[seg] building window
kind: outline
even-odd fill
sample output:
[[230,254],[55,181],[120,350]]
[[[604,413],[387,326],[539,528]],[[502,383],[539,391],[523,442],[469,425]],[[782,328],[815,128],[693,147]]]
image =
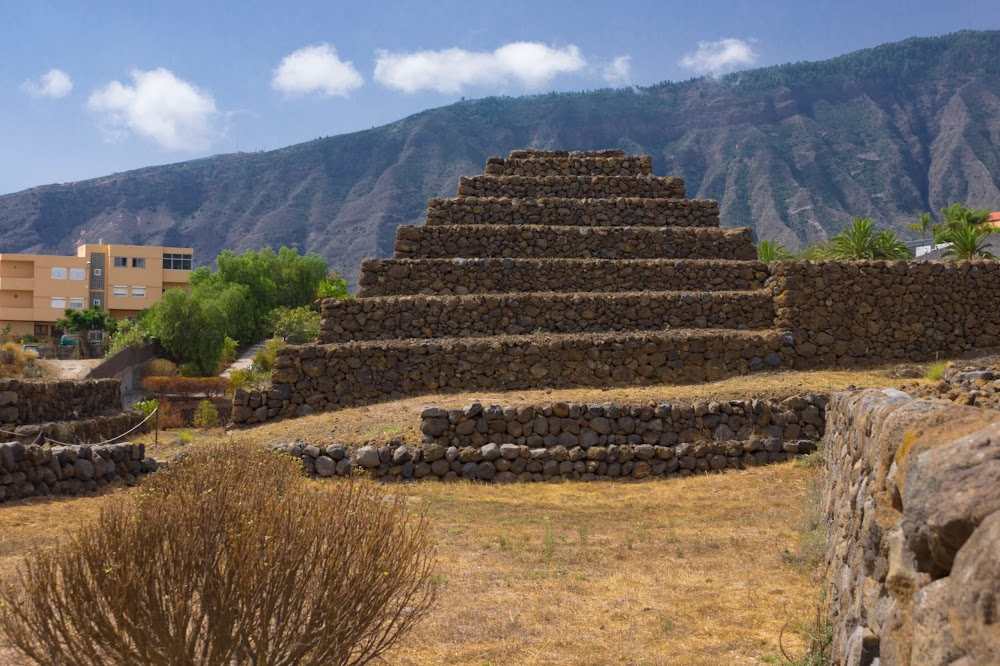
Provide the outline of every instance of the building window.
[[71,297],[69,300],[69,308],[72,309],[80,310],[84,309],[84,298],[77,298]]
[[65,280],[67,277],[67,269],[63,267],[52,267],[51,272],[51,278]]
[[117,256],[113,258],[113,266],[116,267],[123,267],[121,268],[127,267],[127,257],[121,257]]
[[138,297],[145,298],[145,286],[132,286],[132,297]]
[[170,253],[163,253],[163,268],[166,270],[192,270],[192,254]]
[[123,285],[117,285],[113,287],[113,296],[123,296],[121,297],[127,296],[127,287]]
[[85,280],[85,269],[79,268],[71,268],[69,272],[69,276],[71,280]]
[[92,309],[99,311],[102,310],[102,301],[99,299],[92,299],[92,306],[91,304]]
[[100,268],[94,268],[93,271],[93,275],[96,276],[101,276],[102,274],[102,269]]
[[34,335],[40,337],[47,337],[49,334],[49,324],[34,324]]
[[145,258],[132,258],[132,268],[136,268],[143,269],[145,268]]
[[64,310],[66,309],[66,299],[63,297],[51,297],[51,306],[53,309]]

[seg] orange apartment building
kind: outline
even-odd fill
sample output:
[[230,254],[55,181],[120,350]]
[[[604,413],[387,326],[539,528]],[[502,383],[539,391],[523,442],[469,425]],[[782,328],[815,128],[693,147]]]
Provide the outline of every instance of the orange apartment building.
[[83,244],[78,247],[76,256],[60,256],[0,253],[0,327],[11,324],[11,336],[34,335],[40,337],[52,336],[56,320],[64,317],[66,309],[101,308],[118,319],[134,315],[158,301],[165,290],[172,288],[185,288],[192,269],[193,248],[182,248],[105,244],[101,240],[96,244]]

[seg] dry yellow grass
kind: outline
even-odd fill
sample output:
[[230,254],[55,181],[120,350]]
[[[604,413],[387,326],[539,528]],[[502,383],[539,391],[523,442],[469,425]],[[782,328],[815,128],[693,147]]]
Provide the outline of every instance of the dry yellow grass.
[[[386,487],[387,492],[403,492],[428,513],[438,561],[439,602],[425,622],[389,656],[388,663],[403,666],[438,664],[757,664],[778,654],[778,637],[784,622],[808,622],[818,597],[818,582],[810,568],[796,563],[814,470],[792,463],[768,467],[678,480],[612,484],[537,484],[502,486],[429,483]],[[0,577],[7,578],[30,548],[48,545],[81,524],[95,520],[108,495],[77,499],[18,502],[0,506]],[[795,632],[786,632],[784,645],[799,648],[801,641]],[[0,664],[17,664],[11,653],[0,650]]]
[[[663,385],[628,388],[540,390],[534,391],[484,392],[431,395],[271,422],[250,428],[246,432],[267,442],[285,442],[297,440],[309,442],[332,442],[354,445],[370,440],[383,442],[392,438],[400,438],[412,443],[420,442],[419,415],[422,408],[430,404],[446,408],[459,408],[477,400],[485,404],[522,405],[556,401],[588,403],[612,402],[634,404],[656,401],[707,398],[716,400],[743,399],[751,397],[785,397],[810,391],[825,392],[840,390],[852,385],[858,387],[890,386],[899,384],[901,380],[893,377],[896,368],[887,367],[875,370],[760,373],[709,383],[685,385]],[[926,381],[909,379],[909,383]]]
[[[440,598],[436,608],[410,639],[390,655],[387,662],[404,666],[439,664],[756,664],[779,653],[778,637],[784,623],[809,622],[820,596],[814,570],[797,562],[813,470],[790,463],[747,471],[649,483],[494,486],[418,484],[402,489],[429,512],[439,560]],[[798,633],[785,631],[785,649],[801,647]]]

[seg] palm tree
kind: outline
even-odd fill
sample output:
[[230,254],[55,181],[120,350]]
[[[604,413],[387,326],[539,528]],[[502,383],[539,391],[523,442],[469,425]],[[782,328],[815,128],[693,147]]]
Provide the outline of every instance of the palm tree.
[[774,240],[760,240],[756,247],[758,260],[766,264],[779,260],[791,259],[792,255],[783,245]]
[[957,260],[982,259],[997,259],[989,250],[990,246],[986,238],[991,235],[991,229],[983,225],[965,222],[956,225],[949,229],[945,229],[940,235],[940,242],[952,243],[941,256]]
[[931,217],[931,213],[927,212],[921,215],[918,222],[908,225],[907,228],[908,229],[918,232],[920,238],[924,238],[928,236],[928,232],[932,230]]
[[848,260],[893,259],[906,259],[910,257],[910,252],[893,231],[877,230],[871,218],[863,218],[855,217],[850,225],[831,239],[830,257],[834,259]]

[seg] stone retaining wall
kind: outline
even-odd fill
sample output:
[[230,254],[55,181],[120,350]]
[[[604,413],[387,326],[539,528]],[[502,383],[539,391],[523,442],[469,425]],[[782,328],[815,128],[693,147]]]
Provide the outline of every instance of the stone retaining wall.
[[766,289],[753,292],[661,292],[546,294],[535,293],[457,296],[415,296],[324,301],[322,327],[318,342],[326,344],[356,341],[411,338],[464,337],[556,333],[575,333],[641,330],[649,331],[673,328],[767,328],[773,324],[772,296]]
[[429,199],[426,224],[432,226],[451,224],[502,224],[606,227],[627,226],[719,227],[719,208],[715,200],[619,198],[607,199],[561,199],[555,198],[525,199],[463,197],[450,199]]
[[59,421],[105,415],[121,411],[120,383],[114,379],[105,379],[74,381],[32,381],[4,378],[0,380],[0,428],[9,429],[12,425]]
[[433,445],[480,448],[488,443],[524,445],[530,448],[580,447],[587,451],[594,446],[625,445],[654,445],[672,447],[680,443],[746,441],[756,438],[792,441],[804,438],[819,439],[824,433],[824,420],[828,396],[810,394],[779,400],[677,401],[635,406],[620,406],[613,403],[592,404],[556,403],[515,407],[483,406],[477,402],[463,409],[427,409],[420,414],[424,446]]
[[1000,656],[1000,636],[996,629],[1000,583],[1000,412],[915,399],[897,390],[868,390],[836,394],[828,407],[822,487],[822,507],[828,530],[826,582],[833,626],[833,654],[835,664],[946,664],[966,666],[997,663]]
[[485,169],[487,175],[543,176],[552,175],[594,175],[617,176],[652,175],[652,165],[651,156],[625,156],[622,151],[608,150],[609,151],[577,152],[512,151],[508,159],[496,157],[488,158]]
[[983,261],[969,262],[876,261],[862,262],[796,262],[774,262],[771,267],[775,297],[776,327],[792,332],[796,345],[796,367],[864,364],[906,360],[916,361],[934,358],[935,353],[950,354],[1000,344],[1000,262]]
[[[115,438],[128,432],[143,422],[145,416],[137,411],[125,411],[119,413],[74,420],[64,420],[16,426],[7,426],[0,438],[7,441],[15,440],[25,444],[44,444],[48,440],[64,444],[81,444],[99,442]],[[147,432],[151,429],[148,422],[132,434],[141,434]]]
[[527,292],[587,292],[671,291],[753,290],[762,288],[769,274],[766,265],[760,262],[740,262],[720,260],[609,260],[587,259],[458,259],[421,260],[369,259],[362,263],[358,297],[424,294],[449,294]]
[[17,443],[0,444],[0,501],[28,498],[33,496],[79,494],[94,491],[112,482],[121,481],[135,484],[142,475],[155,471],[157,463],[145,457],[144,444],[123,443],[94,446],[45,446]]
[[524,176],[484,176],[460,177],[457,196],[528,198],[604,198],[631,197],[676,199],[685,198],[685,188],[683,179],[678,177],[637,176],[549,176],[536,178]]
[[[777,401],[674,402],[633,406],[613,404],[591,405],[556,403],[521,407],[473,404],[453,411],[428,406],[421,415],[424,438],[418,447],[399,442],[361,447],[353,452],[343,445],[314,446],[298,443],[274,447],[302,460],[310,475],[321,477],[347,476],[360,473],[388,481],[469,479],[487,482],[550,482],[677,477],[779,462],[815,450],[815,440],[802,438],[803,430],[790,427],[801,422],[814,436],[822,432],[825,396],[808,395]],[[460,435],[468,423],[473,432]],[[795,437],[782,439],[782,434],[791,432]]]
[[563,227],[541,226],[483,225],[471,229],[453,225],[434,226],[398,226],[394,258],[472,258],[495,257],[540,258],[662,259],[669,258],[754,260],[756,256],[750,229],[613,227]]
[[412,341],[355,342],[338,345],[287,346],[278,351],[271,379],[273,386],[266,394],[237,390],[231,419],[236,423],[252,423],[279,416],[293,416],[435,392],[452,392],[484,389],[507,390],[581,386],[643,385],[658,383],[684,383],[710,380],[786,365],[791,350],[787,341],[774,331],[685,330],[654,333],[530,336]]

